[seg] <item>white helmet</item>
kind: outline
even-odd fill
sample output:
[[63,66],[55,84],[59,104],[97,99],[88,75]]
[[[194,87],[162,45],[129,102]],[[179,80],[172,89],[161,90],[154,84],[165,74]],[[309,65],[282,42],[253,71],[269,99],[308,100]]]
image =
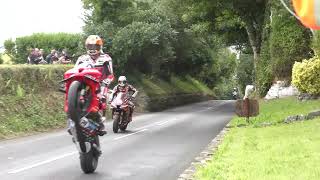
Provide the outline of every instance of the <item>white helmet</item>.
[[127,82],[127,80],[125,76],[121,76],[118,78],[118,82],[120,86],[125,86]]
[[103,44],[102,40],[99,36],[95,35],[91,35],[86,39],[85,46],[87,50],[87,53],[92,56],[94,56],[98,55],[101,51]]

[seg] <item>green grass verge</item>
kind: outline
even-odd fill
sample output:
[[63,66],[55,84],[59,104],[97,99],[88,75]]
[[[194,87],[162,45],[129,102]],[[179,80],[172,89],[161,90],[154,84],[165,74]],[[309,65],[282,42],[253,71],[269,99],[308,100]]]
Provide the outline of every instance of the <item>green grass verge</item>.
[[47,91],[46,93],[32,95],[28,94],[22,97],[14,96],[0,96],[0,115],[1,119],[0,124],[0,139],[9,138],[16,136],[32,134],[32,133],[45,131],[58,128],[65,127],[66,121],[66,117],[63,111],[64,95],[58,92]]
[[[250,118],[250,124],[254,126],[258,126],[262,123],[265,122],[274,124],[281,123],[282,123],[284,119],[288,116],[293,115],[298,115],[303,114],[305,115],[314,110],[320,109],[320,101],[318,100],[302,101],[298,101],[296,98],[292,97],[291,98],[287,98],[279,100],[260,101],[260,114],[256,117],[254,117]],[[231,123],[232,126],[236,126],[241,125],[245,123],[245,119],[241,118],[235,117]]]
[[152,97],[155,96],[164,96],[180,94],[196,94],[209,95],[214,96],[214,94],[212,90],[211,90],[204,84],[195,79],[188,76],[183,78],[184,77],[176,77],[172,76],[170,79],[166,80],[161,79],[154,77],[149,77],[141,75],[136,75],[134,76],[129,76],[128,80],[132,79],[133,80],[133,84],[143,89],[147,95]]
[[[284,118],[288,115],[292,115],[302,113],[306,113],[310,110],[319,109],[319,101],[297,102],[293,99],[285,99],[261,103],[261,114],[257,121],[264,121],[277,122],[276,125],[263,128],[256,128],[255,126],[239,127],[233,127],[228,133],[219,147],[210,163],[203,167],[199,167],[196,174],[196,179],[204,180],[219,179],[242,179],[246,180],[255,179],[278,179],[282,180],[297,179],[319,179],[320,175],[319,160],[320,162],[320,119],[298,122],[290,124],[279,124],[279,120]],[[237,119],[236,117],[233,121],[234,123]]]

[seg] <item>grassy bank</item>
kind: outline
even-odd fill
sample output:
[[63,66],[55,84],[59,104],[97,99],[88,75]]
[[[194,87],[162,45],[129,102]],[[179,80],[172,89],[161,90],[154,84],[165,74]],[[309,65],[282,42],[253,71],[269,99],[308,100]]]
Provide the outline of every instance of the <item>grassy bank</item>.
[[9,95],[7,96],[0,96],[0,115],[1,119],[0,124],[0,139],[9,138],[16,136],[22,136],[30,134],[37,132],[42,132],[50,130],[53,128],[58,128],[65,127],[65,115],[63,112],[63,97],[61,93],[51,91],[53,92],[46,92],[38,94],[26,94],[25,96],[21,97]]
[[[298,115],[303,114],[305,115],[311,111],[315,110],[320,109],[320,101],[315,100],[311,101],[302,101],[304,102],[299,101],[295,98],[285,98],[287,99],[263,101],[265,100],[260,101],[260,112],[259,116],[250,118],[250,125],[256,126],[260,126],[261,123],[270,123],[275,124],[282,123],[285,117],[292,115]],[[241,125],[245,123],[244,118],[239,118],[235,117],[231,123],[231,125],[236,126]]]
[[[31,134],[37,132],[47,131],[58,128],[65,127],[66,121],[66,116],[63,110],[64,98],[64,94],[58,92],[58,81],[62,79],[64,72],[73,66],[56,65],[54,66],[41,65],[37,66],[27,65],[0,65],[0,91],[1,95],[0,98],[0,139],[9,138],[16,136]],[[129,82],[133,84],[140,92],[136,102],[138,107],[137,110],[142,111],[148,110],[149,103],[157,104],[161,104],[163,109],[177,102],[167,101],[168,97],[174,96],[179,97],[173,100],[180,101],[183,105],[182,99],[188,95],[206,95],[213,96],[213,92],[200,82],[190,77],[174,77],[164,80],[157,77],[149,77],[138,73],[134,75],[127,75]],[[160,110],[158,109],[150,109],[153,110]]]
[[[320,109],[320,101],[298,102],[293,99],[285,99],[283,100],[277,100],[266,102],[262,102],[261,107],[261,113],[250,126],[240,127],[234,126],[229,132],[213,157],[212,162],[201,168],[200,166],[196,174],[196,179],[289,179],[319,179],[320,175],[320,170],[319,165],[320,155],[319,151],[320,147],[320,119],[298,122],[290,124],[278,123],[288,115],[303,114],[316,109]],[[260,128],[255,125],[259,122],[272,122],[276,123],[272,126]],[[240,121],[236,117],[232,123],[236,124]]]

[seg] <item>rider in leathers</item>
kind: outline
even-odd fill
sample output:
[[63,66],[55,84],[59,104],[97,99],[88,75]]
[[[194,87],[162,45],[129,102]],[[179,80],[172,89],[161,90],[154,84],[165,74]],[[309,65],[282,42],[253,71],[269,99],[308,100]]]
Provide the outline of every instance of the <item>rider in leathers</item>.
[[120,92],[127,93],[131,92],[133,93],[129,99],[128,103],[130,108],[129,121],[130,123],[132,120],[132,116],[134,107],[135,107],[132,101],[131,100],[137,96],[138,92],[138,90],[131,85],[127,83],[126,77],[124,76],[120,76],[118,80],[118,85],[114,87],[113,91],[113,95],[111,101],[111,103],[116,96],[118,95],[116,94]]
[[[101,72],[102,72],[102,77],[100,77],[101,82],[102,80],[101,89],[101,93],[97,95],[100,99],[101,104],[105,104],[106,100],[107,92],[105,91],[105,87],[109,85],[114,79],[112,61],[111,57],[107,54],[103,53],[102,48],[103,45],[102,40],[99,36],[95,35],[90,35],[86,40],[85,45],[87,52],[87,54],[85,54],[79,57],[75,65],[75,67],[82,66],[89,67],[87,66],[93,67],[97,69]],[[99,135],[103,135],[106,134],[105,128],[103,122],[105,114],[105,109],[103,109],[103,114],[102,116],[99,112],[94,114],[96,120],[99,124],[100,126],[99,131]]]

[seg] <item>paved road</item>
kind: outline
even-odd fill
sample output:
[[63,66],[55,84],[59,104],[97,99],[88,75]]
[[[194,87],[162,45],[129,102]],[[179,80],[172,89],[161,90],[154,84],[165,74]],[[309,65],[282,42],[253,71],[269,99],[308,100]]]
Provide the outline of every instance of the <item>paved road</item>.
[[233,115],[234,107],[233,108],[234,101],[209,101],[171,109],[163,112],[146,114],[134,117],[134,122],[129,125],[128,132],[115,134],[111,130],[111,122],[107,122],[107,129],[109,133],[101,139],[102,149],[103,153],[100,159],[96,173],[89,175],[82,173],[79,162],[78,153],[75,147],[71,141],[71,137],[64,131],[28,137],[7,141],[0,142],[0,179],[3,180],[65,180],[109,180],[127,179],[134,180],[167,180],[176,179],[189,165],[193,160],[222,129],[229,121]]

